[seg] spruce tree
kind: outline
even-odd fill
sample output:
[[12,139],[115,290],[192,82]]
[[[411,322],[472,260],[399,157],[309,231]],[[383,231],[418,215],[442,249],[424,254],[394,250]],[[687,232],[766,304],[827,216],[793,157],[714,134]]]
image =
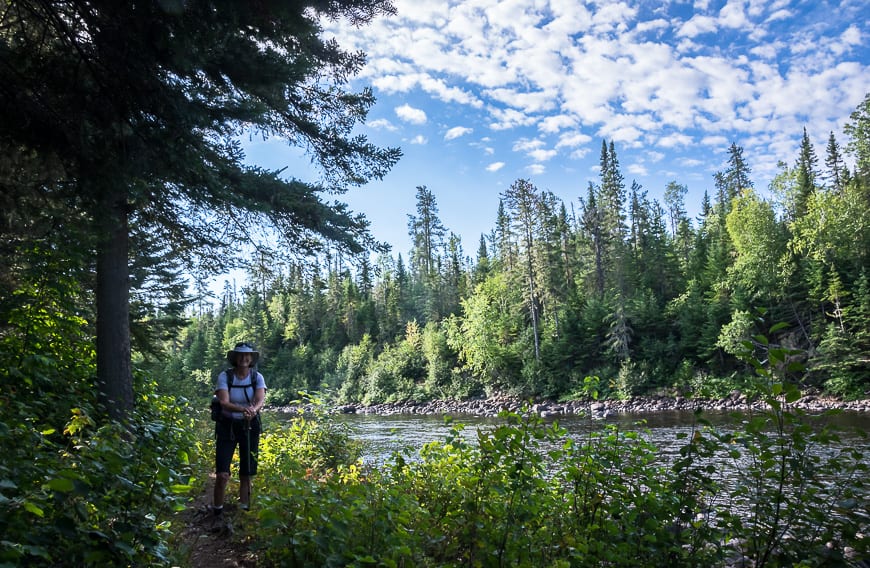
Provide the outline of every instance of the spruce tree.
[[[133,405],[130,332],[129,269],[131,218],[146,231],[162,234],[173,254],[206,259],[201,265],[219,269],[230,250],[236,256],[240,242],[269,249],[278,235],[287,249],[302,252],[319,248],[323,239],[354,252],[375,244],[367,230],[367,222],[340,204],[323,202],[321,195],[382,177],[399,157],[398,149],[380,150],[352,131],[374,101],[370,89],[350,93],[344,85],[364,64],[364,54],[347,52],[321,35],[321,18],[346,18],[358,25],[394,10],[387,0],[342,0],[326,3],[259,2],[255,9],[244,3],[149,2],[125,3],[42,2],[15,0],[0,13],[3,50],[0,59],[0,145],[5,153],[37,154],[43,162],[60,164],[65,182],[64,191],[51,197],[89,217],[96,270],[96,342],[98,387],[110,417],[122,419]],[[245,129],[282,139],[309,152],[323,174],[320,180],[286,180],[276,172],[247,165],[236,136]],[[273,226],[275,234],[258,233],[260,226]]]
[[828,189],[838,192],[842,192],[848,181],[849,174],[848,169],[845,165],[841,151],[838,143],[832,131],[829,136],[826,153],[825,164],[827,168]]
[[801,142],[799,155],[796,166],[797,178],[797,182],[792,213],[792,219],[800,218],[807,213],[807,205],[811,195],[815,192],[817,175],[817,164],[818,160],[805,128],[804,128]]

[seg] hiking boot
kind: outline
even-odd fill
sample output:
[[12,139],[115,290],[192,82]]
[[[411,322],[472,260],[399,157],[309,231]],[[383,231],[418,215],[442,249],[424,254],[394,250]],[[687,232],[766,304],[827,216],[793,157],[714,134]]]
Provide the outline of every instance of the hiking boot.
[[211,524],[208,530],[210,533],[222,536],[228,536],[233,534],[233,527],[230,519],[224,515],[224,508],[218,509],[212,508]]

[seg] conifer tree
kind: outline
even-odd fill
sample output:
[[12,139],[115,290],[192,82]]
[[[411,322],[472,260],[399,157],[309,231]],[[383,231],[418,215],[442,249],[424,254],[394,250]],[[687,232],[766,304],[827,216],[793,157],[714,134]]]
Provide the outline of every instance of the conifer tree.
[[533,339],[535,360],[540,359],[540,298],[537,284],[539,271],[535,263],[536,237],[539,225],[538,213],[540,204],[540,197],[536,187],[527,180],[519,178],[501,195],[504,205],[513,221],[512,226],[519,238],[518,248],[521,258],[523,287],[526,291],[526,303],[533,332]]
[[849,175],[848,169],[845,165],[841,151],[833,132],[831,132],[829,137],[825,162],[827,169],[828,188],[837,192],[843,191],[844,187],[848,183]]
[[743,156],[743,148],[736,145],[733,141],[728,151],[728,167],[725,172],[725,179],[726,197],[729,201],[740,194],[743,189],[751,189],[755,186],[750,177],[751,171],[746,162]]
[[862,186],[870,191],[870,93],[867,93],[863,101],[850,116],[850,121],[844,126],[844,131],[849,139],[846,146],[846,151],[855,158],[855,174]]
[[807,210],[807,203],[811,195],[815,192],[817,175],[817,158],[813,147],[809,139],[806,128],[804,128],[800,147],[800,151],[796,166],[797,178],[797,182],[792,213],[792,219],[800,218],[806,214]]
[[592,290],[600,300],[604,297],[606,283],[605,278],[605,253],[608,237],[605,230],[603,214],[596,197],[598,192],[596,186],[590,181],[587,191],[587,198],[581,201],[582,209],[581,226],[590,250],[592,273],[590,280]]
[[684,185],[679,184],[675,181],[669,181],[665,188],[664,195],[664,201],[668,211],[669,224],[672,236],[676,236],[679,225],[686,218],[685,201],[685,196],[689,189]]
[[439,280],[442,260],[441,252],[446,231],[438,216],[438,208],[434,194],[424,186],[418,186],[416,196],[416,215],[409,215],[408,231],[412,241],[411,260],[412,275],[414,279],[413,287],[416,291],[415,295],[421,300],[418,304],[422,311],[417,312],[424,322],[438,320],[443,313],[440,298]]
[[487,278],[491,269],[491,261],[490,261],[486,238],[481,234],[475,263],[472,276],[472,284],[475,286]]
[[495,258],[498,263],[501,270],[510,271],[514,269],[516,262],[516,253],[510,219],[505,210],[503,199],[500,199],[497,212],[493,243],[495,248]]
[[[66,191],[51,197],[87,215],[94,241],[83,243],[95,252],[97,384],[102,401],[111,418],[123,419],[133,406],[129,290],[130,223],[133,218],[143,229],[164,235],[172,254],[212,259],[210,267],[224,267],[222,257],[243,243],[270,248],[277,234],[293,252],[317,249],[324,239],[355,252],[375,245],[364,220],[340,204],[321,201],[323,191],[337,192],[382,177],[399,158],[399,150],[380,150],[352,130],[374,102],[371,91],[347,92],[346,81],[364,65],[363,53],[347,53],[321,35],[320,18],[346,18],[358,25],[394,10],[387,0],[342,0],[326,3],[259,2],[256,9],[244,3],[150,2],[126,3],[14,0],[0,12],[0,124],[0,147],[6,152],[36,153],[46,162],[62,164]],[[277,173],[246,165],[236,136],[244,128],[279,137],[310,152],[321,169],[323,180],[284,180]],[[273,226],[278,232],[267,236],[251,228]],[[214,218],[225,220],[215,233]]]

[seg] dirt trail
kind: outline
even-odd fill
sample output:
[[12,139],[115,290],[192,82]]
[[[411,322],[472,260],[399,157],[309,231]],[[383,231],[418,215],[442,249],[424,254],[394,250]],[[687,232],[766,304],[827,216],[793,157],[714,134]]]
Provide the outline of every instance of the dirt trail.
[[254,522],[255,518],[252,513],[239,510],[234,503],[226,503],[223,521],[216,519],[210,509],[214,477],[212,473],[202,494],[184,511],[180,513],[176,521],[182,528],[177,546],[182,556],[186,556],[186,562],[182,565],[191,568],[253,568],[257,566],[257,555],[250,550],[249,544],[244,538],[243,531],[239,530],[244,524]]

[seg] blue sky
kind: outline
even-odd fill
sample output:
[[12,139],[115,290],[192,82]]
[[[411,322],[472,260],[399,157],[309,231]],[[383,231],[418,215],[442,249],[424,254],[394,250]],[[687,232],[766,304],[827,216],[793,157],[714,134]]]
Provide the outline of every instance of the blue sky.
[[[635,180],[660,202],[667,182],[675,181],[688,187],[687,208],[695,215],[705,190],[713,193],[713,173],[724,169],[730,143],[743,147],[757,189],[765,191],[781,159],[792,165],[805,126],[822,164],[830,131],[844,144],[843,126],[870,89],[870,15],[865,0],[823,1],[765,1],[581,2],[574,0],[394,0],[398,14],[358,29],[341,22],[326,22],[326,36],[334,36],[345,49],[366,51],[369,61],[352,85],[372,85],[378,101],[359,130],[380,146],[401,146],[405,156],[384,179],[352,190],[340,199],[369,218],[375,238],[393,244],[393,254],[408,252],[407,215],[415,212],[415,187],[425,184],[435,195],[444,227],[461,236],[466,255],[475,255],[480,235],[493,227],[500,194],[521,177],[577,207],[590,181],[596,181],[602,139],[614,142],[627,187]],[[266,168],[289,166],[288,173],[304,179],[312,174],[280,140],[245,142],[248,160]]]

